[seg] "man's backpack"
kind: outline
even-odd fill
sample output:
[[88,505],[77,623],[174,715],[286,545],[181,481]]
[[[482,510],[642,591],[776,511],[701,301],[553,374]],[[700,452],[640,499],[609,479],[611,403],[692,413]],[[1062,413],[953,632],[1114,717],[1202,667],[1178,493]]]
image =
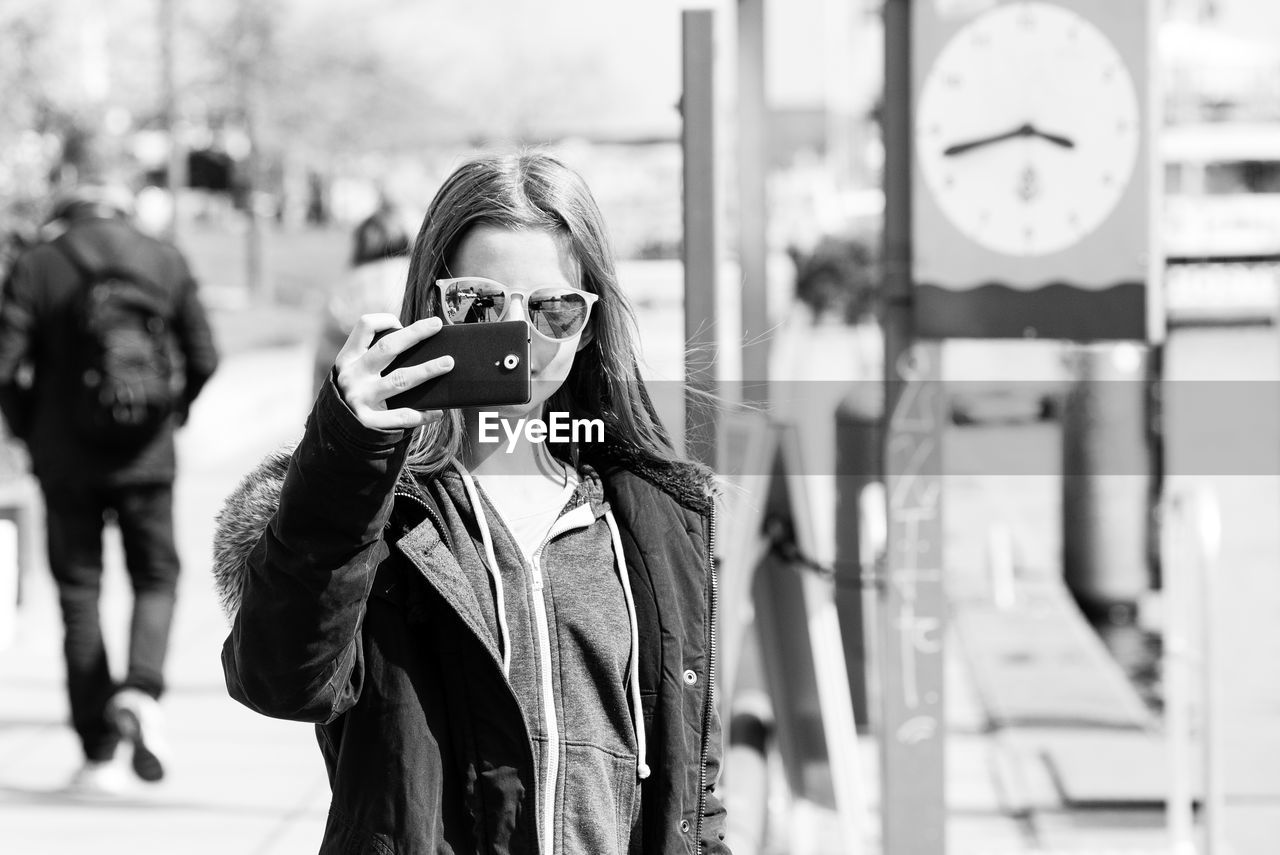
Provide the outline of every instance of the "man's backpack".
[[66,239],[55,244],[80,273],[83,282],[72,308],[75,333],[70,355],[76,389],[68,411],[72,424],[86,442],[106,448],[122,449],[137,448],[156,435],[174,411],[177,399],[169,328],[173,302],[166,290],[140,273],[119,265],[91,265]]

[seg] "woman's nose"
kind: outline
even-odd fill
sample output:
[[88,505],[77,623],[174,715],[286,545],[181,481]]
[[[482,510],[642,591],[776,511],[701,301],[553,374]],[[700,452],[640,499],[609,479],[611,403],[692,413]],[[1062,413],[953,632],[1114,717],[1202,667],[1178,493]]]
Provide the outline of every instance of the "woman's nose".
[[[508,306],[503,320],[509,321],[518,320],[525,320],[527,323],[531,323],[527,315],[526,295],[519,292],[512,292],[508,298]],[[517,302],[519,307],[517,315]]]

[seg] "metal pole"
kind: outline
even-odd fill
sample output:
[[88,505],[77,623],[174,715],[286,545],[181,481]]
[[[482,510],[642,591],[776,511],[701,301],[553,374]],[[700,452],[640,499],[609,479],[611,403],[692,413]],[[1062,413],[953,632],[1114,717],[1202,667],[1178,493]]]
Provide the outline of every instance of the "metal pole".
[[768,379],[768,257],[766,180],[767,158],[767,112],[765,86],[766,53],[765,49],[764,0],[739,0],[737,24],[738,52],[738,250],[742,288],[742,312],[744,401],[761,402],[765,397],[765,385]]
[[909,348],[913,335],[911,263],[911,170],[910,155],[913,145],[911,134],[911,75],[910,0],[886,0],[884,8],[885,52],[885,73],[882,126],[885,155],[884,179],[885,213],[883,239],[884,279],[883,286],[884,302],[881,321],[885,337],[886,414],[892,411],[901,389],[896,369],[898,359]]
[[702,9],[682,12],[682,59],[683,89],[682,104],[683,188],[684,324],[687,355],[685,365],[685,424],[684,447],[686,455],[716,467],[716,413],[703,398],[717,389],[716,376],[717,205],[715,172],[714,10]]

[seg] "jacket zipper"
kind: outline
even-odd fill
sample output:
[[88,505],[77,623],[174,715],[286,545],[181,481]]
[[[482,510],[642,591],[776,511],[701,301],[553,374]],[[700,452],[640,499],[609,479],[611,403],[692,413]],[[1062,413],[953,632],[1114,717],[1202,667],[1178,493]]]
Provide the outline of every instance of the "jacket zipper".
[[710,747],[709,736],[711,717],[713,712],[717,642],[716,628],[718,587],[715,560],[715,507],[713,499],[708,522],[708,564],[710,575],[710,601],[708,617],[708,675],[702,721],[702,737],[695,844],[696,855],[703,855],[702,837],[706,800],[706,781]]
[[545,776],[543,849],[545,855],[553,853],[555,805],[555,794],[558,776],[559,748],[558,720],[555,708],[554,691],[548,621],[543,596],[543,576],[540,564],[541,555],[551,536],[550,532],[532,555],[531,567],[532,573],[533,603],[537,629],[537,637],[543,699],[543,715],[547,733],[547,759]]
[[421,497],[397,487],[393,492],[394,497],[399,497],[412,501],[421,507],[432,520],[451,553],[454,552],[452,541],[443,520],[433,506]]
[[559,515],[531,557],[532,584],[543,700],[543,715],[547,731],[548,747],[545,779],[543,841],[545,855],[549,855],[554,852],[554,824],[556,800],[555,795],[558,783],[560,743],[552,671],[550,629],[543,597],[544,578],[541,565],[541,557],[547,545],[556,537],[575,528],[564,523],[574,511]]

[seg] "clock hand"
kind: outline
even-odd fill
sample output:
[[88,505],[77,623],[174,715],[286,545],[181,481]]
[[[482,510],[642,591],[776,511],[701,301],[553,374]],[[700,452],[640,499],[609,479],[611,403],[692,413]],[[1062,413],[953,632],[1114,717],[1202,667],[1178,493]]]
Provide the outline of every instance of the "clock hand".
[[993,144],[1020,137],[1035,136],[1057,145],[1067,148],[1074,148],[1074,142],[1068,138],[1042,131],[1027,123],[1007,132],[951,145],[943,151],[943,155],[948,157],[958,155]]
[[1074,142],[1069,138],[1062,136],[1045,132],[1038,129],[1032,128],[1030,134],[1049,142],[1065,148],[1074,148]]
[[943,151],[943,156],[955,156],[996,143],[1026,135],[1032,130],[1030,125],[1025,125],[1007,132],[951,145]]

